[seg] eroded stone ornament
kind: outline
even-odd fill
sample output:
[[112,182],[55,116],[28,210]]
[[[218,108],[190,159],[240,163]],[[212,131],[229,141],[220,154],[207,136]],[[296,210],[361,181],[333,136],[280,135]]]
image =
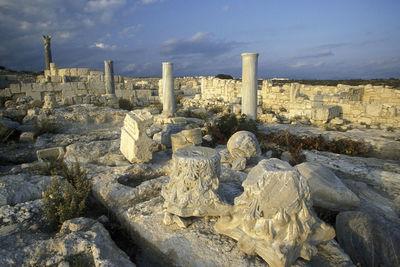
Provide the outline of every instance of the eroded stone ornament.
[[216,216],[221,215],[228,211],[231,206],[221,200],[217,192],[219,185],[219,177],[221,172],[220,163],[220,156],[213,148],[190,146],[177,149],[173,155],[173,165],[169,183],[163,188],[161,193],[165,200],[164,207],[168,213],[174,214],[181,217],[202,216]]
[[238,241],[239,248],[249,255],[258,254],[271,266],[291,266],[299,256],[307,260],[318,251],[315,246],[322,242],[333,239],[335,235],[334,229],[323,222],[312,212],[311,207],[309,188],[305,179],[293,168],[289,164],[278,159],[263,160],[251,170],[243,184],[244,190],[243,194],[235,198],[234,205],[229,214],[221,217],[215,225],[215,229],[220,233],[228,236]]
[[56,99],[54,94],[52,93],[47,93],[44,97],[44,104],[42,108],[45,109],[54,109],[57,105]]

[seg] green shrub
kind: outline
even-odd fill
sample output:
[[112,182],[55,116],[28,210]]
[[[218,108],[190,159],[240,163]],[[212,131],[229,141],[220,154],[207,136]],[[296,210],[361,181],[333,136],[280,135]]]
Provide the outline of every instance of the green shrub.
[[162,112],[163,108],[163,104],[159,102],[158,103],[152,104],[149,105],[149,107],[153,108],[157,108],[160,113]]
[[279,146],[286,147],[293,156],[300,155],[301,148],[302,149],[324,151],[355,156],[362,156],[367,152],[367,148],[364,142],[361,142],[348,139],[343,139],[328,141],[321,135],[314,137],[305,137],[307,136],[300,137],[293,134],[286,130],[287,131],[278,131],[275,133],[267,134],[259,134],[259,140],[262,149],[267,147],[267,143],[270,142],[277,144]]
[[69,168],[66,163],[62,161],[52,162],[54,168],[49,168],[51,173],[54,174],[62,175],[65,179],[54,178],[51,183],[45,190],[43,204],[44,216],[52,229],[56,229],[65,221],[80,216],[86,207],[86,201],[90,191],[90,184],[86,177],[86,171],[82,171],[79,162]]
[[225,109],[221,106],[213,106],[209,108],[208,107],[208,111],[213,113],[215,114],[222,113],[224,110]]
[[200,112],[195,112],[190,109],[188,109],[184,111],[183,115],[184,117],[195,118],[206,120],[209,118],[210,118],[210,114],[208,112],[198,111]]
[[34,135],[37,136],[47,133],[55,134],[60,132],[59,127],[56,122],[49,120],[42,120],[38,122],[38,123],[34,128]]
[[251,119],[247,119],[245,115],[242,115],[238,121],[236,115],[231,113],[224,115],[216,120],[211,124],[207,124],[207,132],[205,133],[212,135],[215,141],[222,144],[227,142],[227,141],[235,132],[243,130],[250,131],[257,135],[257,126],[256,121]]
[[131,101],[128,100],[123,98],[119,98],[119,107],[122,109],[124,109],[129,111],[133,110],[134,106],[132,105]]
[[224,74],[218,74],[214,77],[216,78],[223,79],[232,79],[234,78],[230,75]]

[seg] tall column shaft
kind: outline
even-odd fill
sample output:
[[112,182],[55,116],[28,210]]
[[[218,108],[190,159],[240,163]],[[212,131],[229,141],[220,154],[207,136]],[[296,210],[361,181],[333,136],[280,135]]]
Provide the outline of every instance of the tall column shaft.
[[258,53],[243,53],[242,56],[242,114],[245,114],[249,118],[256,120],[257,118],[257,91],[258,87],[257,80],[258,58]]
[[109,60],[105,60],[104,62],[105,70],[105,78],[104,78],[106,94],[115,94],[114,79],[113,61]]
[[173,68],[173,63],[169,62],[163,62],[162,65],[162,73],[163,95],[163,114],[169,116],[173,116],[176,110],[175,105],[174,87]]
[[43,38],[44,42],[45,58],[45,64],[46,70],[50,70],[50,63],[52,62],[51,47],[50,43],[51,37],[52,36],[48,36],[44,35]]

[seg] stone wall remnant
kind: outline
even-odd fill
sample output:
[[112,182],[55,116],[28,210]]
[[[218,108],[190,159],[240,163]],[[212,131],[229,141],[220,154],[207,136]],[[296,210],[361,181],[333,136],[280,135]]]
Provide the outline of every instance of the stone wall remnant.
[[250,118],[256,120],[257,118],[257,97],[258,83],[257,79],[258,57],[258,53],[243,53],[242,56],[242,114],[246,115]]
[[173,154],[172,163],[173,161],[172,174],[171,172],[169,183],[163,187],[161,194],[165,200],[164,205],[166,212],[183,217],[188,217],[195,216],[199,217],[206,216],[218,216],[224,214],[231,206],[221,200],[218,194],[219,178],[221,173],[220,160],[219,154],[213,149],[205,147],[190,146],[177,149]]
[[239,248],[246,253],[251,255],[258,254],[271,266],[291,266],[299,256],[308,260],[317,252],[316,244],[335,238],[335,230],[323,222],[312,212],[309,188],[305,179],[293,168],[289,164],[278,159],[270,159],[259,162],[257,166],[252,169],[243,183],[244,190],[243,194],[235,198],[234,205],[227,215],[223,216],[216,222],[215,229],[220,233],[226,235],[238,241]]
[[175,109],[174,83],[173,72],[173,63],[169,62],[163,62],[162,65],[162,86],[163,94],[162,98],[163,108],[162,114],[169,117],[174,115],[176,110]]
[[138,163],[147,162],[152,159],[152,151],[151,149],[153,142],[146,134],[146,128],[150,126],[153,122],[153,118],[150,112],[143,110],[135,110],[128,113],[125,118],[123,127],[121,129],[121,137],[120,150],[127,160],[132,163]]
[[52,62],[51,45],[51,36],[49,35],[43,35],[42,37],[44,41],[45,59],[45,68],[46,70],[50,70],[50,63]]

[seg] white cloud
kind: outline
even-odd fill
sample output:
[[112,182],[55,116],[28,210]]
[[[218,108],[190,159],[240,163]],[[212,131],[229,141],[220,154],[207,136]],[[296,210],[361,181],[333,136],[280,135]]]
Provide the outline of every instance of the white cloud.
[[90,0],[85,7],[84,10],[88,12],[94,12],[94,13],[98,12],[102,12],[112,10],[118,8],[122,6],[126,3],[126,0]]
[[115,45],[109,45],[99,42],[97,43],[95,43],[88,48],[97,48],[107,50],[114,50],[118,47]]
[[164,0],[142,0],[140,1],[144,4],[150,4],[158,2],[162,2]]
[[214,56],[223,54],[231,50],[240,44],[236,42],[228,42],[220,40],[216,40],[211,33],[205,32],[197,32],[192,36],[186,39],[170,39],[165,41],[161,44],[162,48],[162,54],[167,55],[192,55],[196,54],[198,55],[202,54],[203,55]]
[[124,37],[135,37],[136,33],[142,28],[142,25],[140,24],[136,24],[138,25],[133,25],[125,27],[119,34]]
[[306,62],[296,62],[295,64],[289,65],[293,68],[298,68],[308,65]]
[[123,69],[123,71],[132,71],[136,69],[136,64],[132,64],[134,63],[126,65]]
[[294,64],[293,64],[289,66],[293,68],[310,67],[319,67],[323,65],[324,64],[326,64],[322,61],[314,62],[312,62],[299,61]]

